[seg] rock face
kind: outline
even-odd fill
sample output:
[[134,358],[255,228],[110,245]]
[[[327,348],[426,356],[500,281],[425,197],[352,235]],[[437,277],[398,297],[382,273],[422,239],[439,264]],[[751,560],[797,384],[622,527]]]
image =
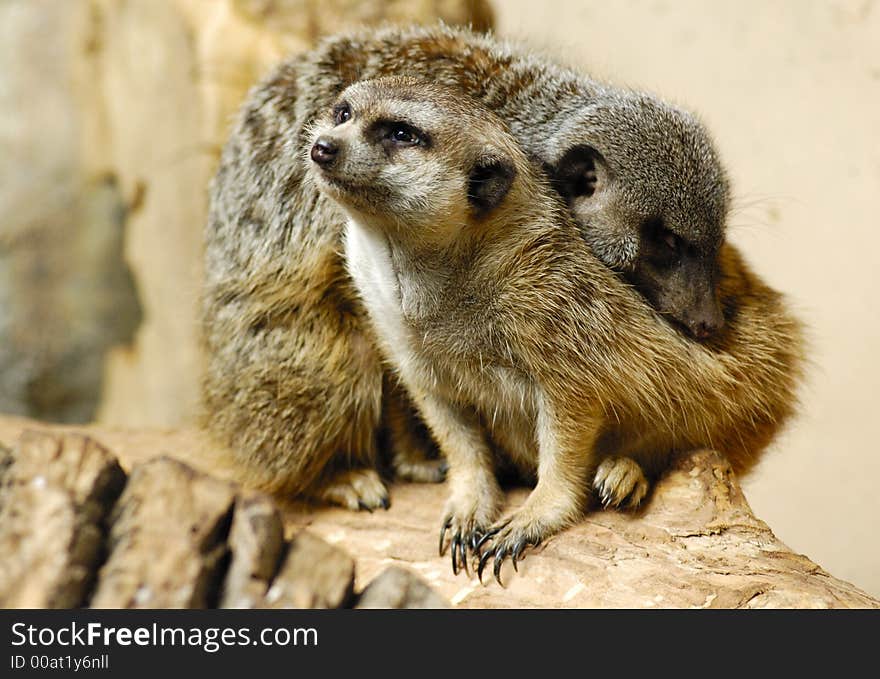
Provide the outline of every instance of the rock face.
[[[452,573],[448,555],[437,556],[437,533],[447,490],[444,485],[394,485],[390,510],[371,514],[277,502],[237,487],[226,478],[230,470],[206,451],[197,432],[86,428],[87,439],[58,428],[18,437],[38,422],[0,417],[0,606],[104,606],[359,607],[477,607],[880,608],[880,603],[849,583],[836,579],[806,557],[792,552],[753,514],[727,461],[713,451],[698,451],[682,457],[658,483],[642,511],[632,514],[594,509],[584,519],[520,562],[518,574],[507,565],[502,570],[503,588],[488,577],[484,586],[472,575]],[[130,474],[124,493],[114,501],[125,478],[112,457],[95,439],[111,445]],[[522,501],[528,491],[518,488],[507,493],[511,507]]]
[[227,553],[226,543],[236,491],[231,484],[198,473],[179,461],[162,457],[136,467],[112,515],[108,545],[109,557],[99,573],[98,584],[90,604],[102,608],[204,608],[216,603],[213,599],[224,570]]
[[224,582],[220,606],[226,608],[253,608],[263,602],[269,586],[276,573],[284,548],[284,527],[279,513],[269,498],[262,496],[250,496],[239,499],[236,505],[229,541],[231,556],[231,563]]
[[[354,603],[355,561],[348,553],[301,528],[286,542],[281,514],[270,497],[243,490],[168,456],[150,456],[134,464],[128,479],[114,456],[89,436],[26,430],[11,449],[0,443],[0,607],[66,608],[87,605],[103,608],[203,608],[213,606],[244,608],[342,608]],[[389,592],[387,577],[373,585],[366,594],[375,607],[395,607],[415,600],[423,606],[445,607],[445,601],[415,576],[397,568],[396,590]]]
[[291,543],[280,569],[266,595],[266,602],[270,608],[338,608],[346,606],[352,600],[354,581],[354,560],[340,548],[331,545],[316,537],[306,530],[301,530]]
[[488,28],[492,19],[487,0],[67,0],[5,0],[0,8],[0,411],[65,422],[100,420],[119,424],[172,425],[189,420],[197,408],[199,367],[196,315],[208,185],[231,119],[249,87],[282,56],[309,48],[320,35],[349,28],[358,23],[437,21]]
[[59,436],[32,431],[24,433],[13,450],[0,452],[0,548],[0,608],[68,608],[80,606],[85,600],[94,581],[95,571],[103,556],[104,538],[109,513],[125,482],[125,475],[114,456],[92,439],[74,434]]
[[359,598],[356,608],[365,609],[384,609],[388,608],[403,609],[432,609],[443,608],[447,606],[446,602],[437,594],[420,578],[410,571],[398,566],[391,566],[374,579],[366,588]]

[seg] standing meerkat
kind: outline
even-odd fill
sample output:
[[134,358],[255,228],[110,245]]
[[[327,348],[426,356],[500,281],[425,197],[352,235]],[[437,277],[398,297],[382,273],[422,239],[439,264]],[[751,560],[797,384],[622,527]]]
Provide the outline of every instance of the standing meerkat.
[[[602,462],[601,439],[606,432],[634,431],[651,444],[621,448],[633,465],[664,465],[673,449],[704,445],[726,450],[742,441],[750,448],[790,414],[799,371],[799,327],[777,294],[768,288],[727,247],[725,257],[730,267],[721,292],[729,327],[725,344],[701,344],[685,339],[600,261],[579,235],[579,228],[498,116],[455,90],[411,78],[384,78],[352,84],[312,132],[310,175],[321,192],[336,202],[346,215],[345,254],[347,265],[387,361],[398,373],[449,462],[450,495],[441,532],[441,553],[446,530],[451,530],[453,570],[467,563],[469,550],[479,558],[479,573],[492,557],[496,579],[506,557],[515,563],[522,553],[579,518],[586,502],[588,482]],[[536,485],[522,507],[500,520],[502,494],[496,479],[494,457],[499,453],[536,478]]]
[[[387,491],[375,470],[377,430],[383,413],[396,441],[395,467],[413,479],[442,479],[442,463],[412,464],[405,453],[417,446],[405,400],[389,392],[371,332],[340,255],[344,220],[338,208],[305,182],[303,156],[310,142],[308,127],[353,80],[396,73],[421,75],[469,94],[500,114],[527,153],[543,165],[581,227],[577,237],[585,239],[599,258],[629,280],[664,316],[700,338],[717,334],[724,321],[716,295],[727,192],[726,180],[708,134],[692,116],[648,95],[611,88],[531,55],[528,50],[467,31],[443,28],[370,31],[330,38],[314,51],[282,64],[250,94],[224,152],[212,189],[206,239],[203,323],[207,362],[203,391],[207,428],[232,450],[247,481],[274,491],[306,494],[353,508],[387,506]],[[732,460],[739,471],[748,467],[758,453],[756,449]]]

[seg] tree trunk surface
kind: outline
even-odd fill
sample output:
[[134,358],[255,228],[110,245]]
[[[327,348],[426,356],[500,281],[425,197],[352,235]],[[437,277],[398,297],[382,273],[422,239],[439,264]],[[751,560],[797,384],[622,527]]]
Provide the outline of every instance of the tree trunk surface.
[[[370,513],[320,507],[265,496],[232,483],[229,457],[197,430],[143,430],[52,426],[20,418],[0,418],[0,607],[67,607],[83,605],[110,607],[439,607],[812,608],[880,608],[880,602],[787,547],[752,512],[727,461],[714,451],[700,450],[681,456],[659,482],[638,514],[592,508],[582,520],[525,557],[516,573],[507,563],[502,570],[503,588],[489,576],[482,585],[473,573],[453,575],[449,557],[436,554],[440,519],[447,492],[445,485],[392,484],[390,510]],[[508,490],[508,509],[522,503],[529,489]]]

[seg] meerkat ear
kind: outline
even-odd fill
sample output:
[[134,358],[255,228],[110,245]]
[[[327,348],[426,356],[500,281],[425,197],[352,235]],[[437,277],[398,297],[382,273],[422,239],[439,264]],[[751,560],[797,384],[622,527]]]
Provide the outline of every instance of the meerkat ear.
[[468,200],[478,214],[487,214],[500,204],[509,191],[517,173],[515,166],[508,158],[493,156],[479,159],[471,170],[469,177],[468,190]]
[[556,190],[569,201],[579,198],[590,198],[604,189],[608,181],[608,171],[602,154],[592,146],[586,145],[578,145],[567,150],[555,164],[547,165],[546,169]]

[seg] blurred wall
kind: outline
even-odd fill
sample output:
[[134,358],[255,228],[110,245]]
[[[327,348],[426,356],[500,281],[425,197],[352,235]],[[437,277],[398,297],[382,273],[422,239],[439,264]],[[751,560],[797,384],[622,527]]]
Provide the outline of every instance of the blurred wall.
[[124,233],[127,209],[115,177],[102,160],[102,101],[98,94],[89,4],[82,2],[58,2],[54,0],[3,0],[0,4],[0,411],[68,422],[88,421],[95,417],[103,392],[103,365],[111,346],[131,341],[142,317],[132,276],[123,258]]
[[880,230],[876,200],[880,199],[880,3],[867,0],[735,0],[630,0],[612,3],[596,0],[504,0],[496,2],[498,32],[525,37],[568,62],[618,83],[649,89],[697,111],[713,131],[733,178],[737,207],[731,219],[730,240],[740,245],[761,275],[787,293],[811,329],[814,369],[803,399],[803,413],[744,485],[753,508],[792,548],[806,553],[837,576],[849,580],[876,596],[880,595],[880,538],[876,527],[880,510],[880,494],[873,484],[880,476],[880,445],[873,429],[880,383],[880,276],[877,271]]

